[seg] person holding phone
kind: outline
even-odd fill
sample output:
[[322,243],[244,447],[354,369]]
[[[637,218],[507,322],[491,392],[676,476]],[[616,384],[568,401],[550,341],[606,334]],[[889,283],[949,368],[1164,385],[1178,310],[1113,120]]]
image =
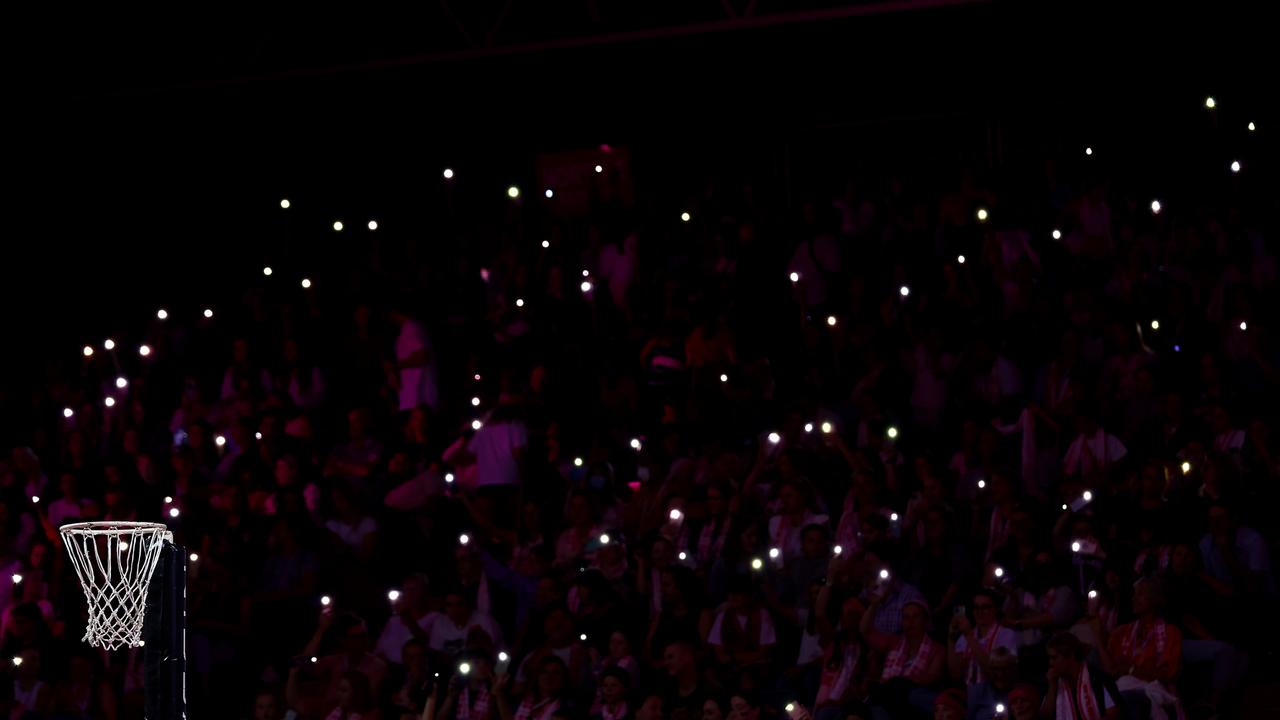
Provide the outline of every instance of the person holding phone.
[[444,700],[440,707],[438,720],[494,720],[497,711],[496,703],[492,702],[492,688],[494,677],[490,660],[486,653],[466,652],[459,656]]
[[971,687],[985,680],[990,657],[996,648],[1004,648],[1016,657],[1017,649],[1017,637],[1013,631],[999,623],[999,608],[997,596],[989,590],[979,590],[972,598],[973,621],[964,613],[958,613],[952,619],[948,635],[947,667],[952,678]]

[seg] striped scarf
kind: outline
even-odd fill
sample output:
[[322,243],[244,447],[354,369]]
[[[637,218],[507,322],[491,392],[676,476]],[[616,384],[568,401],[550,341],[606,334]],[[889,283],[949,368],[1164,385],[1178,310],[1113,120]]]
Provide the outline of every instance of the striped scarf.
[[455,714],[456,720],[469,720],[473,717],[477,720],[488,720],[490,699],[490,692],[481,688],[474,703],[471,702],[471,694],[470,687],[464,687],[459,697]]
[[530,694],[523,699],[516,712],[513,720],[549,720],[554,713],[560,706],[560,701],[550,698],[545,699],[535,702]]
[[833,644],[826,652],[820,683],[815,705],[820,707],[831,704],[839,704],[847,691],[857,667],[860,647],[855,643],[838,642]]
[[1151,658],[1153,666],[1158,665],[1164,655],[1167,643],[1167,626],[1163,620],[1157,619],[1151,625],[1151,629],[1142,643],[1138,644],[1138,632],[1143,623],[1140,619],[1132,622],[1127,633],[1123,637],[1119,654],[1134,667],[1151,652],[1153,638],[1155,656]]
[[[976,659],[974,648],[966,648],[969,659],[966,677],[966,684],[973,685],[983,682],[984,678],[983,674]],[[979,637],[975,631],[975,640],[981,645],[989,657],[994,648],[994,644],[1001,628],[999,624],[994,623],[985,638]]]
[[[1059,679],[1057,693],[1055,700],[1055,717],[1059,720],[1103,720],[1103,715],[1098,705],[1089,673],[1087,662],[1082,668],[1074,688],[1068,688],[1068,682],[1061,678]],[[1075,712],[1078,706],[1079,713]]]
[[592,708],[590,715],[593,717],[598,716],[603,720],[624,720],[628,714],[628,708],[626,702],[622,701],[618,703],[612,708],[607,704],[597,701]]
[[914,656],[907,662],[908,642],[905,637],[900,640],[886,658],[881,678],[882,682],[899,677],[904,677],[911,680],[923,673],[928,667],[936,648],[936,643],[925,634]]

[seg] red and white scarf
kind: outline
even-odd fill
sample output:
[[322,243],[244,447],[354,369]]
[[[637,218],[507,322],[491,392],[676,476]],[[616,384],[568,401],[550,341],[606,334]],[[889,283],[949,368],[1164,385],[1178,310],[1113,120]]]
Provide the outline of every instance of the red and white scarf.
[[[974,648],[968,646],[965,651],[969,657],[968,668],[966,675],[966,684],[973,685],[983,682],[984,678],[976,658]],[[994,623],[985,638],[975,634],[976,643],[981,645],[988,656],[992,653],[997,636],[1001,628],[999,624]]]
[[490,694],[487,690],[481,689],[476,698],[474,703],[471,702],[471,694],[470,687],[464,687],[459,697],[455,714],[456,720],[469,720],[473,717],[477,720],[488,720],[490,700]]
[[841,643],[842,647],[841,659],[838,666],[834,666],[833,659],[835,645],[828,649],[824,656],[824,661],[819,690],[814,704],[819,707],[830,704],[838,704],[844,696],[850,685],[857,666],[860,647],[854,643]]
[[903,677],[913,680],[925,671],[928,667],[936,648],[936,643],[925,634],[914,656],[907,662],[907,655],[909,648],[907,638],[902,638],[887,656],[881,678],[882,682],[898,677]]
[[514,720],[549,720],[554,713],[560,706],[560,702],[551,698],[543,699],[535,704],[531,694],[521,702],[514,716]]
[[1120,650],[1120,654],[1134,666],[1138,665],[1140,660],[1150,651],[1152,639],[1155,644],[1155,655],[1153,659],[1153,665],[1158,665],[1164,657],[1167,641],[1167,626],[1163,620],[1155,619],[1151,625],[1150,631],[1140,646],[1138,642],[1138,633],[1142,624],[1142,620],[1136,620],[1130,624],[1129,630],[1123,637]]
[[[1061,677],[1059,680],[1055,701],[1055,719],[1060,720],[1103,720],[1103,715],[1094,693],[1089,673],[1088,665],[1084,663],[1074,688],[1067,687],[1071,684]],[[1079,714],[1075,711],[1078,706]]]

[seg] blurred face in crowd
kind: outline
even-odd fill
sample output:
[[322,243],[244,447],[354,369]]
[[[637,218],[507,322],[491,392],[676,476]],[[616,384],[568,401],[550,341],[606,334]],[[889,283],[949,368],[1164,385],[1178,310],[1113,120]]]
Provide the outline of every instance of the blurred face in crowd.
[[804,504],[803,497],[798,488],[793,484],[788,483],[782,486],[779,492],[779,500],[782,508],[782,512],[786,514],[800,513],[804,511]]
[[927,631],[927,615],[923,607],[915,603],[911,603],[903,607],[902,614],[902,623],[903,631],[906,636],[914,638],[922,636]]
[[1133,588],[1132,607],[1134,614],[1140,616],[1155,609],[1153,600],[1153,592],[1150,583],[1146,582],[1140,582]]
[[253,716],[255,720],[278,720],[281,716],[276,698],[272,693],[260,693],[255,700],[254,712]]
[[1007,702],[1011,716],[1015,720],[1035,720],[1039,711],[1039,707],[1034,698],[1024,694],[1018,694],[1009,698]]
[[613,705],[619,703],[625,699],[626,688],[617,677],[607,675],[602,678],[600,686],[602,698],[606,704]]
[[1063,678],[1074,678],[1077,668],[1077,661],[1073,658],[1059,653],[1051,646],[1048,650],[1048,658],[1050,670]]
[[406,644],[402,650],[402,662],[408,672],[413,673],[418,673],[425,672],[427,657],[426,651],[421,644],[415,642],[411,642]]
[[609,642],[609,657],[619,660],[631,655],[630,644],[626,636],[621,631],[615,631],[610,635]]
[[702,710],[702,720],[724,720],[724,715],[718,703],[714,700],[709,699],[704,702]]
[[549,644],[553,647],[563,647],[571,644],[574,638],[574,624],[572,616],[563,608],[559,608],[549,614],[544,621],[543,628]]
[[1015,657],[1010,656],[1002,658],[993,658],[989,665],[990,682],[996,689],[1006,692],[1013,687],[1017,673],[1017,661]]
[[449,593],[445,598],[444,606],[446,615],[455,625],[460,626],[464,624],[470,619],[471,613],[470,603],[465,597],[458,593]]
[[992,598],[985,595],[979,595],[974,597],[972,604],[973,613],[975,624],[981,628],[986,628],[996,622],[997,616],[997,609],[996,604]]
[[369,635],[367,627],[362,621],[347,629],[342,638],[341,644],[344,652],[351,655],[356,655],[367,652],[369,643]]
[[295,485],[298,480],[298,474],[297,461],[291,456],[285,456],[277,460],[275,466],[275,477],[277,486],[282,487],[289,487]]
[[539,692],[542,697],[559,697],[563,691],[566,683],[566,679],[563,667],[559,662],[546,661],[541,667],[537,681]]
[[686,673],[691,670],[694,659],[691,649],[683,643],[672,643],[665,648],[663,659],[667,674],[672,677],[677,677]]
[[813,529],[806,532],[802,539],[802,552],[805,557],[809,559],[817,559],[823,557],[827,554],[827,542],[824,534],[821,530]]
[[1190,575],[1196,568],[1198,558],[1196,552],[1191,546],[1183,544],[1176,545],[1171,554],[1170,565],[1175,575],[1184,576]]
[[663,720],[663,711],[662,700],[659,695],[648,695],[636,712],[636,716],[637,720]]
[[730,709],[729,720],[759,720],[759,709],[755,707],[744,698],[736,695],[730,699]]

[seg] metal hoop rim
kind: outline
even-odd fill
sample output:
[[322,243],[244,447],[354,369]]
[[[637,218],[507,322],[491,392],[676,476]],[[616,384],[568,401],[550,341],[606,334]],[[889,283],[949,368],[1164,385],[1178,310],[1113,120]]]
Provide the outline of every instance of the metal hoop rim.
[[95,521],[67,524],[60,527],[59,532],[64,535],[106,535],[134,531],[149,531],[157,533],[169,532],[168,526],[160,523],[124,521],[116,522]]

